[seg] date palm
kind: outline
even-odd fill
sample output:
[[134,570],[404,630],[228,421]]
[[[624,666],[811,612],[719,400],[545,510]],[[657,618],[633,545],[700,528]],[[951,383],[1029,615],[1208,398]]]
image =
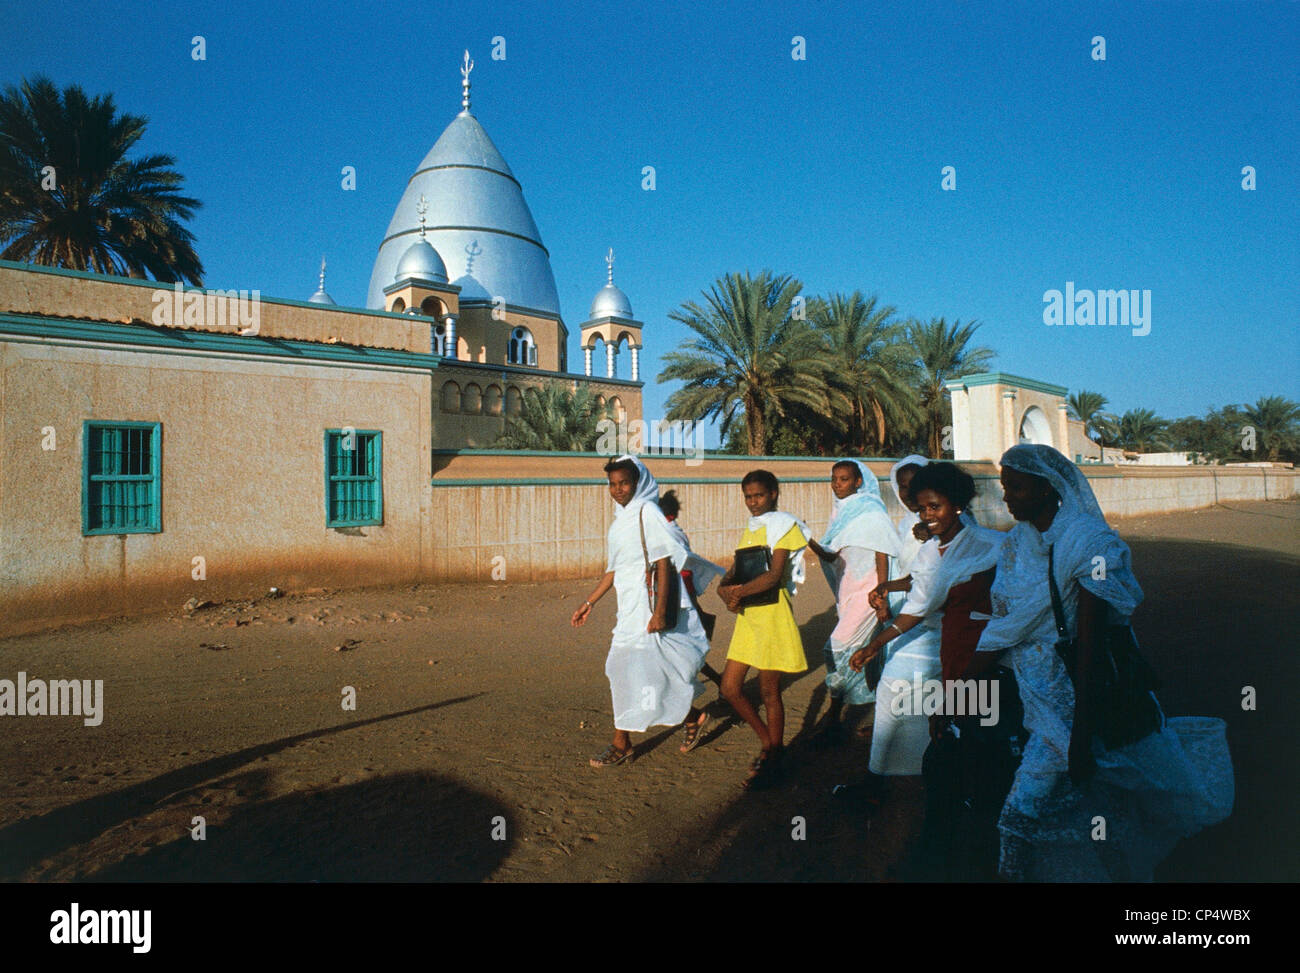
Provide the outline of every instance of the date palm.
[[891,306],[879,307],[876,295],[866,299],[856,290],[850,295],[836,294],[812,302],[808,320],[824,342],[832,370],[831,387],[848,405],[847,439],[851,451],[861,455],[882,452],[889,433],[894,427],[911,428],[921,420],[914,382],[916,370],[904,340],[904,324],[891,321],[896,309]]
[[949,380],[985,371],[996,356],[994,351],[983,346],[967,347],[980,325],[976,321],[964,326],[958,321],[949,326],[943,317],[928,322],[910,321],[907,326],[907,334],[915,364],[919,371],[918,388],[921,408],[928,435],[927,449],[932,458],[941,458],[942,428],[950,423],[951,409],[945,384]]
[[193,236],[184,225],[201,203],[179,193],[184,178],[171,167],[175,160],[169,155],[147,155],[128,160],[127,153],[144,134],[146,118],[117,112],[111,94],[90,98],[75,84],[60,92],[47,78],[39,77],[0,93],[0,258],[133,277],[151,276],[160,281],[202,283],[203,266],[193,248]]
[[1266,459],[1275,463],[1283,450],[1294,451],[1300,436],[1300,405],[1282,396],[1261,397],[1254,405],[1243,405],[1241,409],[1244,421],[1243,425],[1253,429],[1256,450],[1263,452]]
[[523,391],[521,413],[507,420],[505,429],[495,443],[496,448],[567,452],[592,451],[596,446],[599,419],[608,417],[608,408],[601,410],[589,386],[583,385],[572,391],[561,386],[549,384],[543,387],[528,387]]
[[1083,422],[1085,436],[1100,443],[1104,443],[1103,432],[1110,429],[1114,421],[1114,416],[1103,411],[1107,403],[1106,397],[1100,393],[1084,390],[1069,395],[1066,400],[1070,417]]
[[1168,449],[1169,443],[1167,435],[1168,422],[1157,417],[1153,411],[1148,409],[1131,409],[1119,417],[1114,427],[1116,441],[1122,448],[1139,452],[1150,452]]
[[669,317],[691,329],[696,336],[663,357],[665,365],[657,380],[686,382],[666,400],[667,419],[704,420],[721,418],[721,435],[725,439],[736,422],[744,422],[749,455],[766,455],[770,423],[784,419],[793,408],[804,407],[832,414],[828,364],[822,342],[806,321],[797,318],[795,299],[803,286],[788,275],[776,276],[766,270],[755,276],[728,273],[702,294],[704,305],[691,301],[670,312]]

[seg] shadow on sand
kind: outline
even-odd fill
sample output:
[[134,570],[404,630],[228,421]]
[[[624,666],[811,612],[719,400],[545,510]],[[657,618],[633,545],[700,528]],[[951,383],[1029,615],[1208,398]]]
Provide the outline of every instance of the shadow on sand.
[[137,784],[62,807],[42,815],[20,821],[0,831],[0,880],[10,881],[21,878],[29,869],[67,849],[80,845],[129,820],[152,811],[164,801],[173,801],[189,790],[215,778],[227,775],[256,760],[302,743],[378,723],[427,712],[476,698],[481,693],[445,700],[419,707],[286,737],[189,765]]

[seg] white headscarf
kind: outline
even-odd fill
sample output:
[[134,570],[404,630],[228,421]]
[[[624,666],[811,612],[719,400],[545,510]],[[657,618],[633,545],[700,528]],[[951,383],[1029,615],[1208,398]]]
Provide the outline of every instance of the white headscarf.
[[847,460],[856,466],[862,478],[862,483],[855,493],[843,499],[836,497],[832,491],[832,503],[828,526],[820,542],[826,550],[837,550],[844,547],[857,547],[881,552],[896,557],[901,549],[899,538],[886,510],[875,475],[862,463],[856,460]]
[[1037,444],[1021,444],[1008,449],[999,464],[1046,480],[1061,499],[1061,506],[1043,539],[1054,547],[1053,567],[1058,587],[1063,587],[1072,577],[1099,598],[1103,599],[1122,616],[1129,616],[1144,597],[1131,569],[1129,548],[1108,525],[1086,478],[1076,465],[1053,447]]
[[912,524],[919,520],[916,514],[911,511],[902,500],[898,479],[899,470],[908,466],[915,466],[922,467],[927,465],[931,462],[929,458],[915,454],[910,454],[897,462],[890,468],[890,479],[894,494],[903,510],[903,519],[912,518]]
[[1040,532],[1033,524],[1019,520],[1007,534],[992,592],[993,618],[982,633],[979,650],[1001,650],[1024,644],[1051,645],[1057,637],[1049,589],[1047,555],[1050,550],[1052,569],[1061,597],[1068,630],[1074,631],[1078,594],[1073,581],[1110,605],[1113,624],[1130,616],[1144,596],[1132,572],[1129,548],[1105,522],[1087,481],[1070,460],[1049,446],[1023,443],[1005,452],[1000,465],[1046,480],[1063,501],[1047,531]]
[[630,461],[638,470],[638,478],[633,496],[625,507],[616,504],[614,527],[620,527],[629,519],[657,523],[663,530],[651,530],[646,533],[646,556],[651,564],[667,556],[678,571],[692,570],[697,595],[703,594],[712,581],[724,573],[724,569],[692,552],[683,530],[666,519],[658,503],[659,487],[655,478],[639,457],[625,454],[616,458],[615,462]]

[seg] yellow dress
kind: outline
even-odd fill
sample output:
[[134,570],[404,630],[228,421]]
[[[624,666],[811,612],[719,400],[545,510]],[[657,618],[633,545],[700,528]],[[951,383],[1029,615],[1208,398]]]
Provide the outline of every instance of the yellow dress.
[[[794,618],[787,586],[793,565],[787,559],[777,604],[746,607],[738,615],[726,658],[764,670],[787,672],[803,672],[808,668],[799,630]],[[773,548],[796,551],[808,545],[800,527],[795,523]],[[767,545],[765,526],[756,531],[744,530],[739,547]]]

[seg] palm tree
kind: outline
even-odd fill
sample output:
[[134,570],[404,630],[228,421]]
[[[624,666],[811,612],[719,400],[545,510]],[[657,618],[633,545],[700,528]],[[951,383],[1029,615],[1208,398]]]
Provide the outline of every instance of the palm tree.
[[1168,422],[1157,417],[1153,411],[1148,409],[1132,409],[1120,416],[1115,426],[1115,439],[1122,448],[1139,452],[1144,452],[1164,450],[1168,448],[1168,440],[1166,434]]
[[831,388],[848,403],[847,435],[850,448],[861,455],[883,451],[888,434],[895,425],[911,429],[920,419],[916,391],[911,383],[916,369],[903,339],[904,325],[890,321],[896,309],[891,306],[878,308],[876,295],[865,299],[858,290],[849,295],[837,294],[812,302],[808,321],[822,337],[832,369]]
[[601,410],[589,386],[583,385],[573,392],[558,385],[547,385],[543,387],[526,387],[523,393],[521,413],[507,420],[505,429],[495,443],[496,448],[508,449],[570,452],[594,450],[596,444],[599,420],[608,415],[608,407]]
[[174,157],[155,154],[127,160],[126,153],[144,134],[146,118],[117,113],[111,94],[88,99],[81,87],[71,85],[60,93],[47,78],[38,77],[17,87],[8,86],[0,100],[0,258],[139,278],[149,275],[160,281],[202,283],[203,266],[192,246],[192,235],[181,222],[191,218],[200,201],[178,193],[184,178],[172,168]]
[[681,380],[687,384],[673,392],[666,401],[668,419],[704,420],[721,417],[721,434],[725,439],[737,420],[745,423],[748,450],[751,455],[766,454],[769,423],[784,419],[792,407],[803,406],[831,414],[828,362],[820,339],[807,323],[794,318],[792,306],[803,285],[787,275],[775,276],[765,269],[756,277],[732,273],[716,281],[703,295],[705,307],[692,301],[669,313],[670,318],[689,327],[697,336],[663,357],[665,367],[658,377],[658,381]]
[[1103,411],[1107,403],[1106,397],[1099,393],[1085,390],[1081,390],[1066,397],[1070,417],[1083,422],[1085,436],[1100,443],[1104,443],[1103,431],[1108,430],[1115,417]]
[[986,370],[997,354],[984,346],[968,348],[968,344],[980,325],[976,321],[962,326],[959,320],[949,327],[943,317],[926,323],[913,320],[907,324],[907,334],[915,363],[919,370],[919,393],[921,409],[928,428],[928,453],[933,458],[941,457],[942,427],[950,422],[950,412],[945,385],[947,381]]
[[1259,398],[1254,405],[1242,405],[1242,412],[1245,424],[1254,428],[1256,449],[1266,451],[1266,459],[1271,462],[1277,461],[1282,450],[1294,450],[1299,437],[1297,425],[1300,420],[1300,404],[1277,395]]

